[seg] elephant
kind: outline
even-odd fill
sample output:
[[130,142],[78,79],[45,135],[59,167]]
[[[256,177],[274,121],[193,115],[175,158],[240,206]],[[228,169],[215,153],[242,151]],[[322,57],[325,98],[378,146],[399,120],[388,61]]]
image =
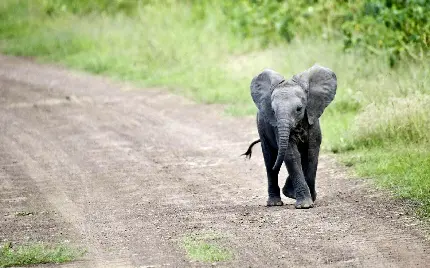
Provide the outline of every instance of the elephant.
[[283,206],[278,185],[278,175],[283,162],[285,164],[289,175],[282,190],[284,195],[295,200],[295,209],[305,209],[313,207],[317,194],[315,188],[315,182],[320,148],[322,137],[319,119],[325,109],[334,99],[337,88],[337,78],[334,72],[328,68],[315,64],[310,68],[288,80],[276,71],[269,69],[265,69],[259,74],[253,78],[250,86],[251,94],[253,100],[258,109],[256,122],[260,139],[253,142],[244,154],[247,158],[251,158],[253,146],[260,141],[267,174],[268,184],[268,195],[267,206]]

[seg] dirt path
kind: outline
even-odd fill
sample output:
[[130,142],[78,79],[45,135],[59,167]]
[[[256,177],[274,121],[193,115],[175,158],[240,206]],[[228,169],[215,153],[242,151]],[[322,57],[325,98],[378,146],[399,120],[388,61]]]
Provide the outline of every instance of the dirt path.
[[[257,135],[253,118],[237,119],[224,117],[218,107],[199,105],[160,90],[129,91],[132,87],[83,74],[74,73],[55,67],[40,65],[22,59],[0,56],[0,216],[0,241],[47,240],[57,241],[66,239],[89,248],[88,260],[78,263],[77,267],[198,267],[211,265],[189,261],[179,243],[183,237],[193,233],[214,232],[222,236],[221,242],[234,252],[234,260],[216,265],[228,267],[427,267],[430,262],[429,243],[417,222],[406,214],[400,206],[367,187],[363,181],[348,179],[346,173],[328,156],[322,156],[317,182],[318,198],[315,209],[307,210],[294,210],[292,200],[284,199],[289,205],[282,207],[268,208],[264,206],[266,199],[266,183],[261,150],[256,149],[252,160],[247,162],[238,156]],[[16,211],[32,211],[32,215],[17,217]]]

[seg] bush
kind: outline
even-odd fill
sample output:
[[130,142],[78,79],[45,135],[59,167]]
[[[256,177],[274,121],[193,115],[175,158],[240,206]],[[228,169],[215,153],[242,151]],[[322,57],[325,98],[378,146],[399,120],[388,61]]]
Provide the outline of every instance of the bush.
[[383,54],[389,59],[389,63],[392,67],[404,56],[418,60],[422,60],[427,56],[430,45],[430,1],[422,0],[361,0],[355,1],[333,0],[321,1],[315,0],[297,1],[241,0],[224,3],[223,10],[230,19],[232,28],[244,38],[259,38],[264,46],[282,41],[290,42],[294,37],[303,37],[309,35],[322,37],[326,39],[342,37],[345,49],[362,49],[371,54]]
[[338,12],[337,0],[321,1],[316,0],[294,1],[249,0],[241,0],[239,1],[230,1],[224,4],[223,9],[226,14],[231,20],[231,25],[235,31],[244,38],[259,38],[263,45],[285,41],[289,42],[297,36],[302,37],[309,35],[321,35],[326,39],[337,33],[332,31],[334,25],[339,24],[339,20],[342,15]]
[[345,41],[345,48],[363,48],[372,53],[381,54],[388,54],[390,66],[394,66],[402,56],[407,56],[416,59],[422,59],[428,55],[427,51],[430,46],[430,1],[424,0],[367,0],[362,2],[359,12],[349,12],[346,20],[342,25]]

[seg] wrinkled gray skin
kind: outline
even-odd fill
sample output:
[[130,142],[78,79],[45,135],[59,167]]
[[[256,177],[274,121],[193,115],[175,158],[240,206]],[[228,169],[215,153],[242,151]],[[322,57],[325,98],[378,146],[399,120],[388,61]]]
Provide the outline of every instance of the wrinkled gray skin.
[[251,83],[251,95],[258,109],[257,123],[268,179],[268,206],[279,206],[283,205],[278,184],[278,174],[281,166],[284,161],[289,174],[282,191],[285,196],[296,199],[295,208],[311,208],[316,198],[315,182],[321,139],[321,133],[319,119],[325,109],[334,98],[337,86],[336,74],[326,67],[315,65],[309,69],[287,80],[281,75],[273,70],[267,69],[253,79]]

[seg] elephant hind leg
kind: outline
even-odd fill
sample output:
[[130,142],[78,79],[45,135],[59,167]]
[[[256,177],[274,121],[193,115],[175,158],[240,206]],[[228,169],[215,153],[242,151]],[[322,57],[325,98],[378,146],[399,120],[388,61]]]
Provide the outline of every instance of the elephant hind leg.
[[294,188],[292,180],[291,181],[290,176],[288,176],[286,180],[285,184],[282,190],[283,194],[287,197],[294,199],[296,199],[295,191]]

